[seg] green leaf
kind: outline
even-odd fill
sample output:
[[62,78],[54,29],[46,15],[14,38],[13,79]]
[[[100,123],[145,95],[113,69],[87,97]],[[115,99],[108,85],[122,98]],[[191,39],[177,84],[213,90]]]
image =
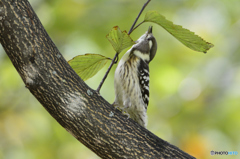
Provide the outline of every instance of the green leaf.
[[189,30],[184,28],[181,27],[183,26],[172,24],[174,23],[168,20],[163,16],[156,11],[148,11],[145,16],[144,22],[153,22],[161,26],[162,27],[171,34],[182,43],[189,48],[193,50],[206,53],[210,48],[214,46],[214,45],[208,42],[207,42],[200,37]]
[[84,54],[86,55],[81,55],[77,56],[67,62],[70,64],[70,65],[79,76],[85,81],[90,78],[94,76],[98,71],[102,69],[105,64],[106,64],[108,60],[112,60],[110,58],[97,54]]
[[106,36],[108,40],[109,40],[113,47],[116,52],[119,53],[126,48],[133,45],[134,43],[135,45],[135,43],[127,33],[126,31],[121,31],[119,27],[117,26],[116,26],[109,32],[110,33],[106,35],[108,36]]

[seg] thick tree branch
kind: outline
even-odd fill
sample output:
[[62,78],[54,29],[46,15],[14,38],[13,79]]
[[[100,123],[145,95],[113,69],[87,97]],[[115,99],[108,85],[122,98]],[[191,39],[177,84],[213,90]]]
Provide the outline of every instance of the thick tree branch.
[[0,41],[2,45],[25,84],[29,90],[52,116],[69,132],[77,139],[102,158],[194,158],[176,147],[159,138],[130,119],[128,119],[115,109],[96,92],[86,85],[67,63],[46,32],[34,11],[27,0],[0,0]]

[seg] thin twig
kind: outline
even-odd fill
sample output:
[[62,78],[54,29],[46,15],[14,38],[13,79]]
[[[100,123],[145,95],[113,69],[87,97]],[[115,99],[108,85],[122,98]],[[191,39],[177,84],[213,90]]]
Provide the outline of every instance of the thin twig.
[[96,91],[99,93],[101,88],[109,73],[112,67],[116,62],[115,60],[117,59],[118,55],[118,53],[116,53],[113,59],[112,60],[112,61],[108,69],[103,78]]
[[[108,69],[99,85],[96,91],[99,93],[101,88],[107,77],[112,67],[115,63],[117,63],[118,55],[120,53],[116,53],[113,59],[112,60],[112,61]],[[134,27],[136,24],[139,18],[143,11],[151,0],[148,0],[143,6],[134,22],[129,31],[128,34],[129,35],[131,34],[133,30],[134,30],[141,24],[143,23],[138,24],[134,29]]]
[[129,36],[132,32],[133,30],[133,29],[137,22],[140,16],[145,8],[151,0],[148,0],[143,6],[138,15],[133,24],[128,33]]

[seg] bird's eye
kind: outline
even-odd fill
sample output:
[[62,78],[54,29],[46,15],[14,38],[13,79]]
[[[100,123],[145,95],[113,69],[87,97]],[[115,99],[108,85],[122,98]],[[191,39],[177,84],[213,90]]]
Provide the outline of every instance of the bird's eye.
[[148,40],[147,38],[148,42],[152,41],[152,39],[148,38]]

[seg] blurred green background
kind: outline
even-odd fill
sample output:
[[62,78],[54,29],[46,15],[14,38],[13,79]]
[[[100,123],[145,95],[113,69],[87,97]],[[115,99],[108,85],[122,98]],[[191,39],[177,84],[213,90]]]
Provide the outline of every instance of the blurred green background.
[[[161,138],[177,146],[195,157],[203,159],[214,158],[239,158],[240,154],[236,156],[210,156],[210,151],[240,151],[240,50],[240,15],[240,0],[152,0],[139,20],[142,20],[147,10],[156,10],[175,23],[189,29],[215,45],[207,54],[196,52],[187,48],[159,26],[153,24],[153,32],[158,42],[158,53],[150,64],[150,104],[148,108],[148,129]],[[2,48],[0,46],[0,159],[83,159],[95,159],[99,158],[74,138],[54,120],[25,87],[21,79]],[[112,47],[105,37],[112,27],[117,25],[123,30],[129,30],[139,11],[146,0],[29,0],[50,36],[66,59],[69,60],[75,56],[87,53],[98,53],[112,58],[114,54]],[[103,86],[100,94],[111,104],[114,100],[113,78],[115,66]],[[96,89],[110,63],[109,63],[94,77],[86,81],[89,86]],[[132,38],[136,39],[147,30],[150,23],[146,23],[131,34]]]

